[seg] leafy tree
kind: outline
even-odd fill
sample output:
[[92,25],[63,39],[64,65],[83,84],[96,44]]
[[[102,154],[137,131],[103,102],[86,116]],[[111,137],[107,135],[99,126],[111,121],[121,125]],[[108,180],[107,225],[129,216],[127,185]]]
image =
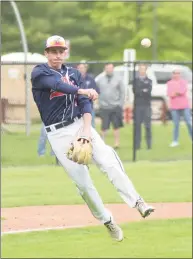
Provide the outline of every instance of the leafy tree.
[[[94,43],[92,37],[94,33],[93,27],[90,21],[89,13],[87,11],[88,7],[82,2],[35,2],[17,2],[23,22],[30,52],[42,52],[46,38],[54,34],[62,35],[65,38],[71,40],[71,59],[94,58],[93,45]],[[19,31],[13,11],[8,2],[3,2],[2,5],[2,52],[5,53],[12,51],[22,51],[22,48]],[[90,7],[93,5],[90,2]],[[28,14],[30,9],[30,15]]]
[[[137,51],[137,58],[144,60],[152,60],[152,48],[145,49],[140,46],[140,42],[142,38],[147,37],[151,38],[153,41],[153,4],[149,2],[144,1],[140,9],[140,13],[137,13],[139,9],[138,3],[128,2],[123,3],[121,2],[106,2],[100,3],[96,2],[94,8],[90,13],[91,18],[97,27],[97,45],[99,46],[98,51],[99,55],[105,59],[122,59],[122,53],[125,48],[135,48]],[[192,55],[192,4],[187,2],[157,2],[157,14],[158,32],[157,36],[158,44],[158,60],[190,60]]]
[[[135,48],[137,51],[137,59],[143,59],[151,60],[153,48],[145,49],[140,46],[141,39],[148,36],[154,44],[153,33],[153,26],[154,20],[153,3],[144,1],[138,2],[58,2],[60,1],[46,2],[37,1],[25,2],[17,2],[24,25],[30,52],[35,52],[42,53],[46,38],[54,34],[58,34],[71,41],[71,54],[70,61],[83,59],[90,60],[122,60],[123,52],[124,48]],[[188,2],[157,2],[157,9],[156,13],[157,21],[157,30],[158,60],[190,60],[192,55],[192,3]],[[2,53],[22,51],[22,46],[19,31],[14,14],[9,2],[2,2],[1,18],[2,22]]]

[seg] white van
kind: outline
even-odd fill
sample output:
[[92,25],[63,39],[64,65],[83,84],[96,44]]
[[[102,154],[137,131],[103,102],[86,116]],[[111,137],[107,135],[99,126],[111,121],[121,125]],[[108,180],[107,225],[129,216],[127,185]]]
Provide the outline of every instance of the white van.
[[[156,101],[154,103],[158,103],[156,100],[165,100],[166,104],[168,103],[167,91],[167,87],[166,83],[171,79],[173,68],[178,68],[181,72],[182,77],[188,81],[188,93],[189,101],[192,109],[192,71],[188,66],[180,65],[164,65],[158,64],[160,65],[152,65],[148,67],[147,72],[148,77],[152,80],[153,84],[152,85],[152,99]],[[128,68],[129,72],[128,88],[126,89],[127,95],[127,103],[129,103],[132,107],[134,98],[132,88],[134,72],[133,71],[133,66],[132,66]],[[114,71],[116,73],[120,74],[121,77],[124,78],[124,66],[115,66]],[[104,74],[104,72],[103,72],[95,77],[95,79],[96,83],[100,76]],[[136,66],[136,77],[138,74],[138,66]],[[155,104],[154,107],[157,111],[158,110],[158,106],[157,108]],[[159,117],[157,114],[155,117]],[[96,110],[97,108],[97,103],[96,105]]]

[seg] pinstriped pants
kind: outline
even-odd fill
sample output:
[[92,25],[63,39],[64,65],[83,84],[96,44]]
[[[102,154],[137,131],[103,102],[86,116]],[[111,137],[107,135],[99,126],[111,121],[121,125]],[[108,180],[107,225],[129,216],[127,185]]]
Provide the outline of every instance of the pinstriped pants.
[[[87,166],[77,164],[70,160],[66,157],[66,153],[71,143],[77,134],[81,129],[83,125],[83,121],[81,117],[81,119],[77,120],[72,124],[64,128],[47,133],[49,141],[56,156],[61,164],[64,168],[66,172],[75,184],[78,189],[79,193],[82,197],[86,203],[94,217],[103,223],[108,221],[113,218],[113,217],[110,211],[106,209],[100,196],[94,185],[90,176],[89,171]],[[132,183],[126,174],[123,167],[122,163],[114,150],[110,146],[106,145],[94,128],[92,128],[93,161],[100,169],[101,171],[105,173],[110,181],[114,186],[122,198],[130,207],[134,207],[139,196]]]

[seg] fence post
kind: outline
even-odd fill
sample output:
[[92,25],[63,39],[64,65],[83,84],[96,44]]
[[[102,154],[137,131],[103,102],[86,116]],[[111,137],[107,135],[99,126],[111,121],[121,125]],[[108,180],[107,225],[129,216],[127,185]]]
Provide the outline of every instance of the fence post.
[[[135,95],[134,93],[133,109],[133,154],[132,161],[135,162],[136,160],[136,100]],[[136,62],[134,62],[133,65],[133,88],[135,87],[136,73]]]

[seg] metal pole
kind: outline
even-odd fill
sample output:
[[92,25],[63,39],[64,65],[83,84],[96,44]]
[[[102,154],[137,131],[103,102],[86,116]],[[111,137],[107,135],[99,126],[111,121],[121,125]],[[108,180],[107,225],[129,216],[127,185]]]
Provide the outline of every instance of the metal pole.
[[26,110],[26,135],[29,136],[30,132],[30,94],[29,89],[30,91],[29,82],[28,69],[27,65],[27,61],[28,47],[24,29],[21,17],[17,6],[15,2],[14,1],[10,1],[10,3],[13,9],[18,25],[20,32],[23,47],[24,55],[24,72],[25,88],[25,92]]
[[133,66],[133,63],[136,59],[136,50],[134,49],[124,49],[123,58],[123,63],[124,61],[123,67],[124,69],[123,80],[125,87],[125,104],[130,103],[130,98],[128,86],[130,80],[129,75],[130,75],[129,71],[132,70]]
[[[133,154],[132,161],[135,162],[136,160],[136,100],[135,95],[134,93],[133,109]],[[136,75],[136,62],[134,62],[133,73],[133,88],[135,87]]]
[[124,69],[123,80],[125,88],[125,98],[124,103],[125,105],[128,101],[129,95],[128,97],[128,92],[127,88],[128,90],[129,74],[129,67],[127,62],[129,61],[128,58],[128,52],[127,54],[128,50],[126,49],[125,48],[123,55],[123,63],[124,61],[123,67]]
[[157,0],[155,1],[153,1],[152,5],[153,3],[153,39],[152,54],[152,58],[153,60],[157,60],[157,33],[158,29],[157,18]]

